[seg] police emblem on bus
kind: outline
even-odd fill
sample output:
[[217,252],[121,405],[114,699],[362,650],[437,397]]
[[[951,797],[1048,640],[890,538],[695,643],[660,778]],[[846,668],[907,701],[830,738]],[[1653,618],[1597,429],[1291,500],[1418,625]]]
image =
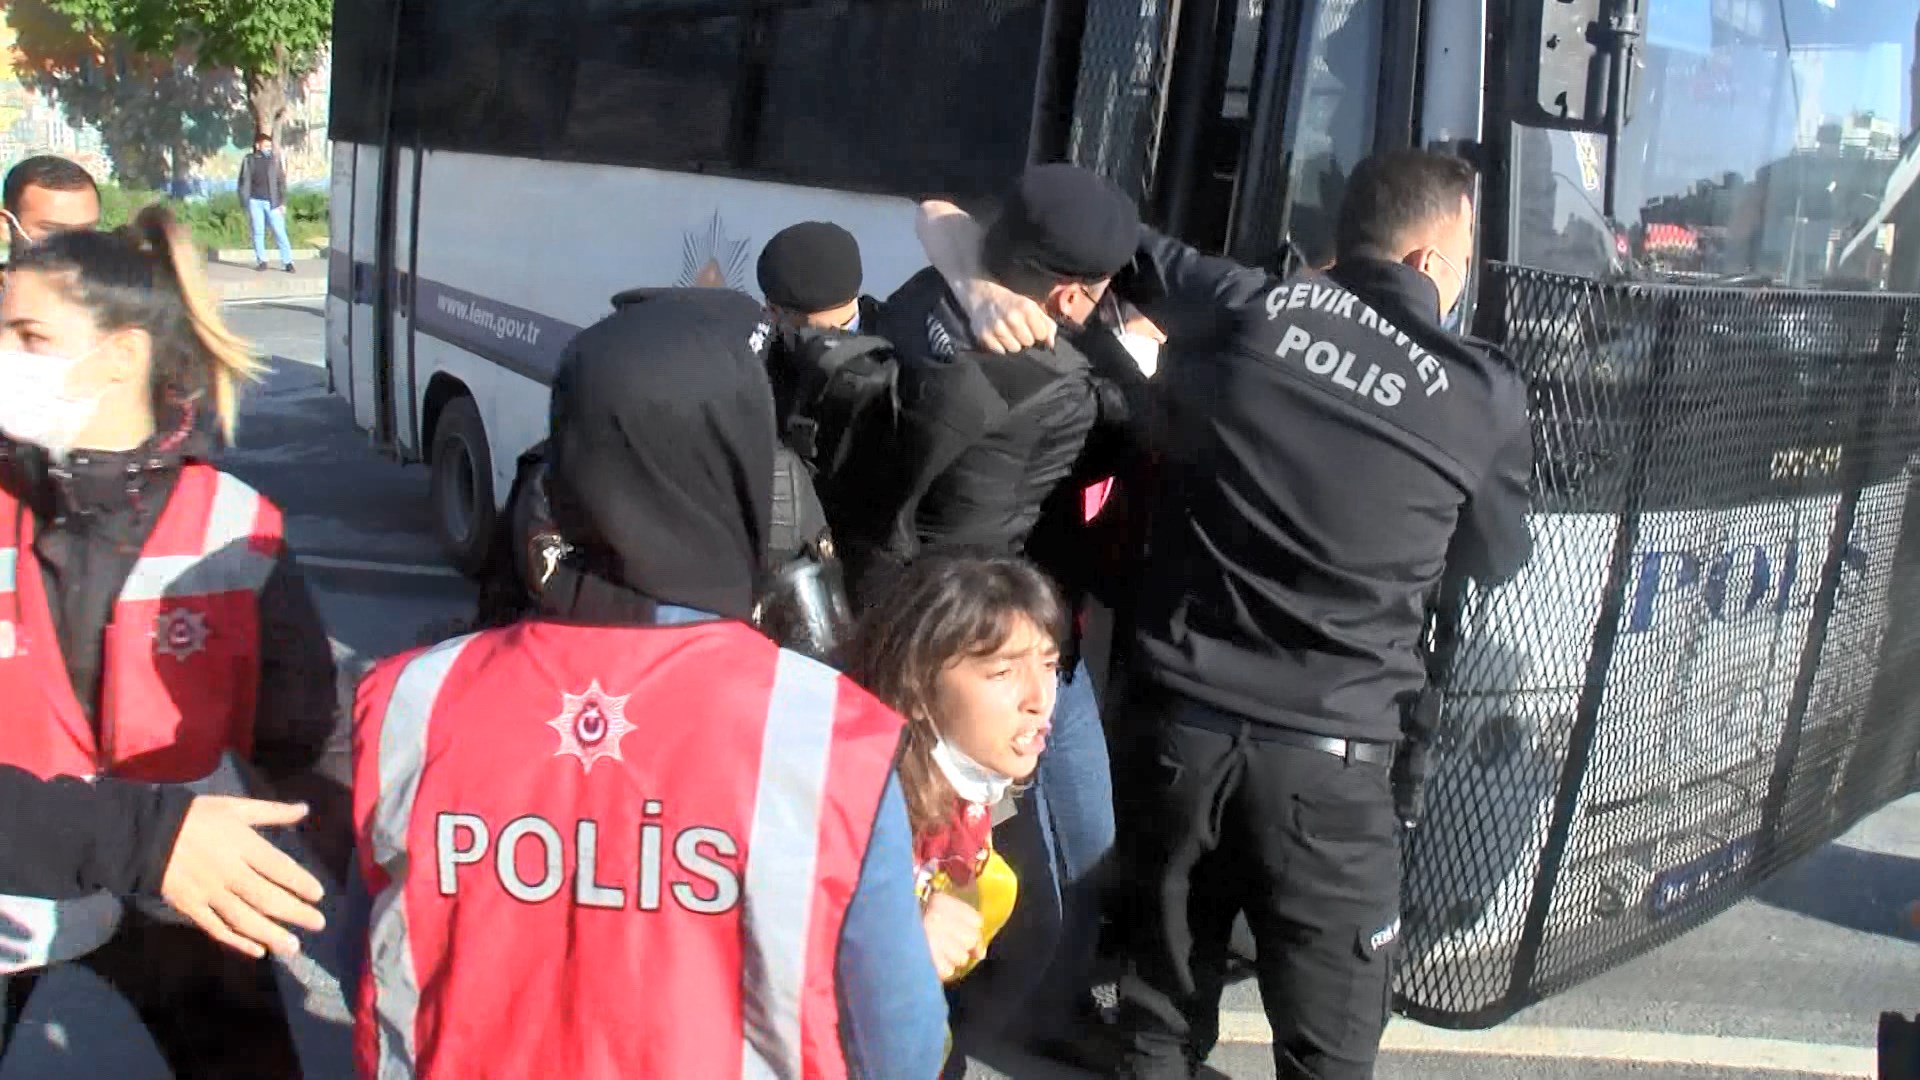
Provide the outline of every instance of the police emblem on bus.
[[688,229],[683,236],[683,269],[675,285],[682,287],[730,288],[745,291],[750,238],[734,239],[727,235],[721,216],[716,209],[705,228]]
[[204,651],[211,632],[202,613],[182,608],[173,608],[157,615],[153,632],[155,652],[183,662],[196,653]]
[[584,773],[590,773],[596,762],[605,758],[622,760],[620,744],[624,736],[635,729],[624,716],[626,704],[631,695],[614,696],[606,693],[596,680],[580,695],[563,693],[563,706],[561,714],[546,723],[560,735],[560,744],[554,756],[573,755],[581,761]]

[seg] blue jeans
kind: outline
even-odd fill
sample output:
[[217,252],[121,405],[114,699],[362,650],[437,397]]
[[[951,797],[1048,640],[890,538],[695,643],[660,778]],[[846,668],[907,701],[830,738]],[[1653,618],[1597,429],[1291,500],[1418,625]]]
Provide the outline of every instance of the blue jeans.
[[268,222],[270,222],[283,265],[292,264],[292,253],[286,226],[284,207],[273,206],[265,199],[249,198],[248,205],[251,217],[253,248],[257,263],[266,262],[265,235]]
[[1076,1014],[1074,1005],[1090,988],[1099,935],[1101,874],[1116,842],[1112,782],[1107,743],[1090,674],[1083,663],[1060,688],[1049,738],[1032,787],[1021,799],[1018,815],[996,831],[996,847],[1017,875],[1020,891],[1014,914],[992,945],[989,962],[954,988],[956,1044],[1004,1035],[1024,1040],[1064,1034]]

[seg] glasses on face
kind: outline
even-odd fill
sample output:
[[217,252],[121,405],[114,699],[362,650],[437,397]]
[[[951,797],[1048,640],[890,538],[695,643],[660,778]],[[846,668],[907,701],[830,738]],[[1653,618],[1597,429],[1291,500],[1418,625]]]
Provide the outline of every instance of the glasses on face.
[[1083,283],[1075,282],[1072,289],[1085,301],[1087,308],[1087,314],[1085,318],[1089,319],[1099,310],[1107,291],[1103,288],[1096,292],[1093,288]]

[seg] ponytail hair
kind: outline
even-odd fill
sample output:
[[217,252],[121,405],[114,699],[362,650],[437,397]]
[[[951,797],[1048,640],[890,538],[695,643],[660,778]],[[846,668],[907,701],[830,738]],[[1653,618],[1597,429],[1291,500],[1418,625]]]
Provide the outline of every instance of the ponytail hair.
[[219,432],[230,445],[235,434],[241,385],[258,379],[265,369],[245,340],[233,333],[222,321],[188,231],[163,203],[141,209],[128,225],[111,232],[65,231],[25,250],[10,266],[10,272],[40,272],[64,280],[66,296],[89,310],[100,330],[142,329],[152,340],[152,390],[156,425],[164,425],[169,414],[210,397]]
[[201,259],[194,250],[189,229],[179,223],[166,205],[157,203],[140,210],[130,226],[155,258],[165,263],[166,272],[157,276],[171,278],[204,368],[203,383],[213,398],[214,409],[225,441],[231,445],[236,431],[241,383],[257,382],[266,370],[246,341],[227,328],[211,295]]

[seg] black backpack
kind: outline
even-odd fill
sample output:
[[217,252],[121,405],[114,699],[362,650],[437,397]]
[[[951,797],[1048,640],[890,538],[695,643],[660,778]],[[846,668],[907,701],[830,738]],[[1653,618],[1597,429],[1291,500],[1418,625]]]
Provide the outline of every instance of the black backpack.
[[784,331],[768,360],[781,439],[805,462],[823,496],[829,495],[862,445],[882,445],[896,424],[899,408],[897,390],[898,365],[891,344],[876,336],[801,329]]

